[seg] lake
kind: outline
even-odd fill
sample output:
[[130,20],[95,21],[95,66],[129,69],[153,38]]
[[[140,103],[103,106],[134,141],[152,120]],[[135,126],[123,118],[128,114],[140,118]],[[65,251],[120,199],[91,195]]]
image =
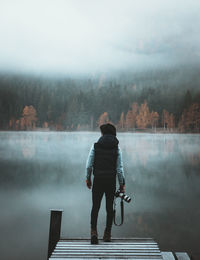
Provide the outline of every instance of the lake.
[[[101,135],[97,132],[0,132],[0,201],[1,205],[0,224],[1,235],[0,252],[0,259],[10,260],[15,259],[44,260],[47,255],[49,224],[50,217],[49,212],[51,208],[63,208],[62,237],[89,237],[90,233],[91,192],[85,185],[85,166],[88,153],[91,146]],[[120,227],[113,226],[112,237],[153,237],[159,243],[161,250],[178,251],[186,251],[190,253],[199,253],[200,206],[200,134],[161,134],[119,133],[117,136],[119,140],[123,158],[126,181],[126,194],[131,196],[132,200],[130,204],[125,203],[125,218],[124,225]],[[103,198],[99,217],[98,226],[99,238],[103,235],[105,224],[105,202]]]

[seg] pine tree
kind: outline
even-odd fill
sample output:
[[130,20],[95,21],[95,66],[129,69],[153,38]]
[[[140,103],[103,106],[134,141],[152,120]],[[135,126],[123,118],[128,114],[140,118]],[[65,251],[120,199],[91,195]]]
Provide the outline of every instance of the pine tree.
[[187,91],[184,98],[183,105],[183,109],[188,109],[192,103],[192,98],[191,94],[189,90],[187,90]]
[[178,126],[179,131],[184,132],[192,131],[199,132],[200,130],[200,105],[197,103],[192,103],[189,108],[184,110],[179,121]]

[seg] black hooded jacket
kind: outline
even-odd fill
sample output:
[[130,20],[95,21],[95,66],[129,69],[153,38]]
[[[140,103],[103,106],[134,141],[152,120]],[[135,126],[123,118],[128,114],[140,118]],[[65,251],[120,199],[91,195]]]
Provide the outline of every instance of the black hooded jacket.
[[95,155],[94,158],[94,171],[93,171],[95,178],[114,178],[116,175],[116,165],[118,153],[118,144],[119,142],[115,135],[106,134],[99,138],[98,142],[94,144]]

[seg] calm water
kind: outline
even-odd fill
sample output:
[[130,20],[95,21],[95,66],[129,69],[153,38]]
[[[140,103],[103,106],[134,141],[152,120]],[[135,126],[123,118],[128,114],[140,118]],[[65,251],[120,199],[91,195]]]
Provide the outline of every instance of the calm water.
[[[48,237],[49,219],[49,208],[60,208],[64,209],[62,225],[62,237],[72,237],[89,236],[89,227],[91,204],[91,191],[85,187],[85,164],[90,146],[100,137],[99,133],[83,132],[70,133],[58,132],[0,132],[0,202],[1,206],[0,223],[0,234],[1,238],[0,249],[0,259],[17,259],[42,260],[46,258]],[[143,134],[121,133],[118,137],[122,151],[126,178],[126,193],[133,197],[132,204],[125,204],[125,224],[121,227],[113,227],[113,236],[120,237],[154,237],[159,243],[162,250],[184,251],[199,253],[200,207],[200,135],[154,134]],[[98,225],[98,230],[101,237],[105,224],[105,203],[103,199]]]

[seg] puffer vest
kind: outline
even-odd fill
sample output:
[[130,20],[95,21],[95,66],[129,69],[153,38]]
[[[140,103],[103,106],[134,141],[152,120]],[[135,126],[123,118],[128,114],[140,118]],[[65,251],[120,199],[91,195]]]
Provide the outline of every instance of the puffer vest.
[[114,135],[110,135],[106,134],[99,138],[98,142],[94,144],[95,155],[94,158],[94,170],[93,172],[96,179],[102,178],[111,179],[115,179],[116,175],[116,165],[118,153],[118,145],[119,141],[118,140]]

